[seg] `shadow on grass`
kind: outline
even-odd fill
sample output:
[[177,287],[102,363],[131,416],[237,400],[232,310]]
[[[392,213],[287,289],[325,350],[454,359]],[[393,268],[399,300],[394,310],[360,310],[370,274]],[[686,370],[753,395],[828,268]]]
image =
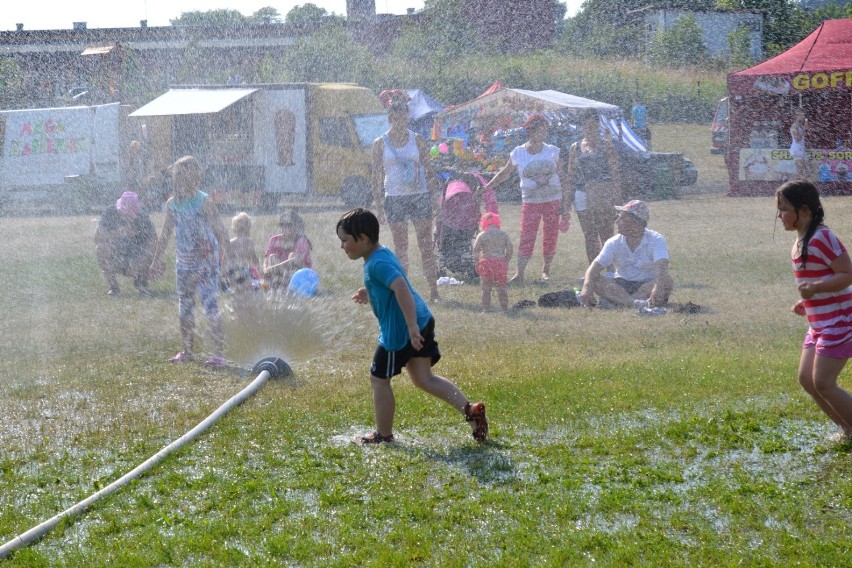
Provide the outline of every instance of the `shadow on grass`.
[[397,443],[392,446],[399,451],[411,455],[421,456],[460,471],[484,485],[494,485],[507,483],[515,481],[519,475],[513,459],[503,452],[508,448],[505,444],[489,439],[486,443],[474,445],[462,445],[449,448],[444,451],[420,446],[411,446]]

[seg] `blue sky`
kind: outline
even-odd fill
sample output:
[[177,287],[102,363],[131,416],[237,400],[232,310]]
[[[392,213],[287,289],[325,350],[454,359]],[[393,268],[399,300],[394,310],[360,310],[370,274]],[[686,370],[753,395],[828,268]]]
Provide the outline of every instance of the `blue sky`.
[[[74,22],[86,22],[88,28],[123,27],[139,27],[140,20],[147,19],[149,26],[168,26],[170,20],[176,18],[183,12],[222,9],[235,9],[248,16],[262,7],[273,6],[283,16],[297,5],[304,5],[305,1],[257,0],[80,0],[57,2],[53,0],[6,0],[0,13],[0,30],[15,30],[18,23],[23,23],[26,30],[52,29],[71,29]],[[376,0],[377,13],[403,14],[409,8],[422,9],[424,0]],[[345,15],[346,0],[312,0],[312,3],[325,9],[329,12]],[[562,0],[568,7],[568,15],[573,16],[584,0]]]

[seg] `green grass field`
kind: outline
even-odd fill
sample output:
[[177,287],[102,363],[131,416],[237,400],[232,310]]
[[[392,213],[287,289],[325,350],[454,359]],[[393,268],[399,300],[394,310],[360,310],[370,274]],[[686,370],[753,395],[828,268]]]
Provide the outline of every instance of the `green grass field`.
[[[228,356],[247,367],[263,354],[281,355],[293,364],[294,376],[273,382],[155,469],[5,561],[7,566],[734,566],[840,566],[852,553],[852,465],[849,447],[826,444],[832,426],[797,384],[795,374],[805,322],[788,311],[796,295],[788,259],[792,236],[775,223],[773,198],[728,198],[716,192],[651,203],[651,227],[667,235],[677,287],[672,301],[700,303],[701,313],[642,318],[630,311],[532,308],[509,314],[480,314],[477,286],[442,287],[443,302],[434,308],[443,358],[435,369],[455,381],[469,397],[487,402],[491,425],[491,442],[476,445],[465,422],[450,408],[416,390],[404,375],[396,378],[396,444],[373,448],[355,446],[352,437],[373,427],[368,373],[377,327],[368,308],[354,305],[349,296],[360,284],[361,263],[347,260],[333,232],[339,210],[304,211],[322,282],[322,292],[305,306],[270,304],[251,326],[229,322]],[[173,276],[155,284],[151,298],[138,298],[124,279],[124,297],[108,299],[93,254],[94,216],[5,218],[0,228],[3,270],[0,274],[0,437],[0,542],[8,541],[104,487],[192,428],[253,378],[246,369],[209,370],[198,364],[175,366],[165,362],[179,347]],[[552,280],[510,290],[511,303],[574,284],[586,266],[577,222],[561,239]],[[827,221],[849,242],[852,234],[841,220],[852,216],[852,199],[826,198]],[[504,225],[517,243],[519,207],[502,203]],[[256,216],[254,235],[259,248],[275,226],[273,216]],[[412,261],[413,284],[425,290],[418,261]],[[542,264],[538,250],[528,269],[535,276]],[[840,382],[852,388],[847,371]]]
[[703,124],[655,124],[651,126],[652,132],[652,147],[655,152],[681,152],[694,163],[699,173],[697,185],[699,191],[711,190],[716,191],[725,191],[727,187],[728,175],[723,156],[710,154],[711,141],[710,126]]

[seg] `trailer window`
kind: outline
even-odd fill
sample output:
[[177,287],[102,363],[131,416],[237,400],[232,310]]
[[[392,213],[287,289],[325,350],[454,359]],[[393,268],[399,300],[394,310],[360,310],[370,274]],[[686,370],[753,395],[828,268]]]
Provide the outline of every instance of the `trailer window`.
[[320,143],[324,145],[348,148],[353,146],[348,128],[346,119],[339,117],[332,117],[330,118],[321,118],[319,121],[319,135]]
[[371,145],[376,139],[389,130],[390,127],[386,113],[369,115],[353,116],[356,133],[362,146],[367,147]]

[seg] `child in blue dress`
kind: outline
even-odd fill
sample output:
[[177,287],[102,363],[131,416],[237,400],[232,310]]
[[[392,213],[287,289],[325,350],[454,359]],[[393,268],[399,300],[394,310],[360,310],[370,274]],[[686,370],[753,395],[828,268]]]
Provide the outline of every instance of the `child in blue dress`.
[[151,279],[158,279],[164,272],[164,254],[174,231],[176,255],[176,286],[179,303],[179,319],[183,350],[169,360],[174,363],[193,361],[196,293],[198,294],[207,317],[209,330],[212,341],[212,356],[205,364],[211,367],[220,367],[225,365],[223,354],[224,337],[217,299],[220,283],[220,269],[223,260],[224,248],[229,244],[228,235],[214,203],[207,194],[199,190],[202,176],[201,166],[193,156],[183,156],[173,166],[174,196],[168,199],[165,210],[165,220],[150,269]]

